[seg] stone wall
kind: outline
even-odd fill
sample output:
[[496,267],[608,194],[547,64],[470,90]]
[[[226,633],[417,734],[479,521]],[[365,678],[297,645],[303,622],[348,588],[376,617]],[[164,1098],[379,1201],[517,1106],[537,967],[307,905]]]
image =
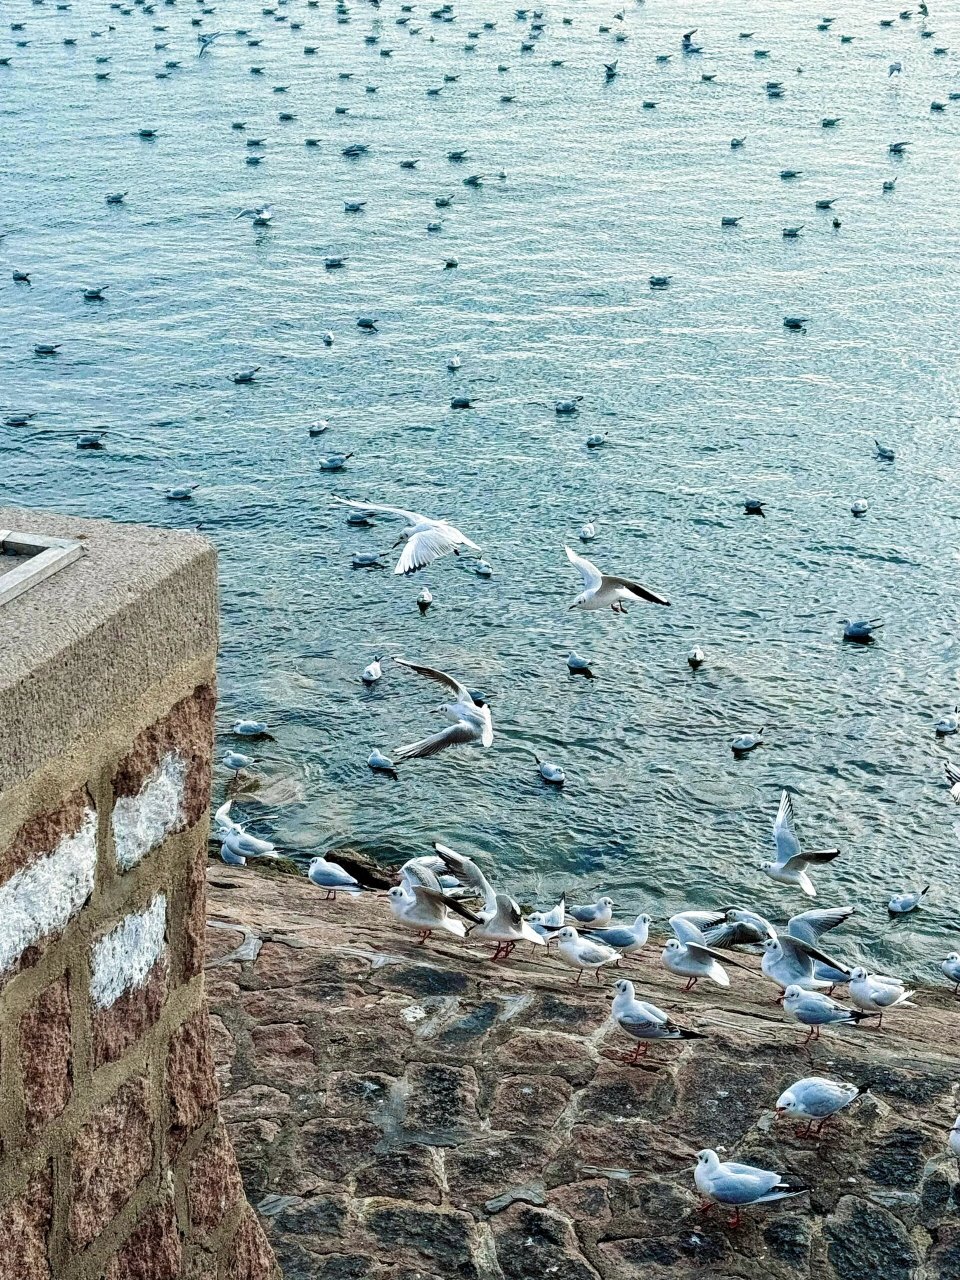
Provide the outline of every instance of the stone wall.
[[220,1117],[203,986],[204,884],[213,729],[217,615],[215,556],[208,542],[192,536],[0,508],[0,526],[81,539],[84,557],[0,609],[0,1083],[0,1280],[268,1280],[278,1272],[256,1217],[245,1200],[235,1158]]
[[[491,946],[434,935],[424,947],[395,926],[382,893],[328,901],[306,880],[214,865],[209,868],[208,993],[224,1115],[252,1203],[257,1205],[286,1280],[960,1280],[960,1179],[945,1142],[960,1105],[959,1003],[947,984],[918,993],[916,1009],[888,1013],[883,1026],[824,1033],[820,1042],[801,1048],[802,1031],[777,1007],[756,957],[741,955],[729,990],[712,987],[687,993],[659,964],[660,939],[617,969],[577,986],[554,952],[522,946],[506,962],[490,963]],[[723,1211],[702,1215],[693,1182],[694,1152],[706,1146],[725,1148],[725,1157],[777,1170],[809,1194],[747,1211],[738,1230]],[[773,1112],[780,1091],[806,1075],[826,1075],[870,1088],[820,1137],[803,1137]],[[615,977],[630,977],[641,994],[708,1038],[656,1045],[636,1064],[623,1061],[635,1046],[609,1019]]]

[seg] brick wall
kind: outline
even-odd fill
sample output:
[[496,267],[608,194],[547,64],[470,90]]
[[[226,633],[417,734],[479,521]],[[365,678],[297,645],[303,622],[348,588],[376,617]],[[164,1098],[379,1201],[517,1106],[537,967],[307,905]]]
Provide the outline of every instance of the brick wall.
[[[254,1213],[245,1200],[236,1161],[219,1115],[203,988],[203,894],[215,698],[216,590],[213,554],[202,540],[138,530],[45,519],[28,527],[87,538],[86,558],[0,610],[0,644],[37,632],[38,682],[58,691],[40,700],[21,684],[33,674],[23,669],[0,692],[0,726],[11,700],[22,710],[15,737],[5,744],[0,727],[0,1280],[273,1280],[278,1271]],[[196,628],[192,644],[168,644],[166,630],[137,632],[117,622],[103,576],[122,600],[149,590],[159,622],[182,629],[185,616]],[[87,664],[100,643],[99,663],[110,664],[110,695],[93,710],[83,705],[89,690],[72,679],[82,644]],[[21,717],[25,698],[38,719],[37,736],[50,743],[59,718],[62,755],[41,760],[30,756],[32,738]],[[159,536],[175,543],[138,564],[138,552]],[[23,528],[26,518],[11,519],[0,512],[0,525]],[[52,679],[60,645],[61,686]],[[59,593],[67,596],[72,615],[65,619]],[[51,643],[45,629],[55,627],[62,638]],[[163,620],[163,586],[170,616]]]

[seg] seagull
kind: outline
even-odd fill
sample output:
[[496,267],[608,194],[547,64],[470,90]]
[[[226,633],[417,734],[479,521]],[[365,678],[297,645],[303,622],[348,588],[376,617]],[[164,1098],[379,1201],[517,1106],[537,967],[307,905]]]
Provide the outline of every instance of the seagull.
[[261,366],[255,366],[237,372],[233,376],[233,380],[235,384],[243,384],[252,383],[255,379],[256,374],[260,371]]
[[663,1010],[650,1003],[636,1000],[634,984],[624,978],[615,983],[615,994],[612,1005],[612,1016],[618,1027],[637,1042],[633,1054],[627,1056],[626,1060],[635,1062],[647,1054],[650,1040],[673,1040],[706,1039],[705,1035],[677,1025]]
[[588,660],[580,656],[575,652],[571,652],[567,659],[567,667],[571,674],[576,675],[580,675],[588,679],[593,679],[593,674],[590,663]]
[[452,872],[463,885],[483,898],[484,904],[478,913],[481,922],[470,935],[491,939],[497,943],[494,960],[507,958],[521,940],[544,946],[546,939],[524,920],[518,904],[508,895],[497,892],[474,861],[435,841],[434,849],[448,871]]
[[480,917],[456,900],[435,889],[408,883],[407,887],[397,885],[388,891],[389,904],[394,916],[400,924],[418,930],[420,944],[424,944],[434,930],[443,930],[463,939],[466,930],[463,920],[467,920],[476,925],[481,923]]
[[344,468],[347,461],[354,456],[352,452],[342,454],[339,453],[322,457],[318,459],[318,466],[321,471],[329,472],[338,471]]
[[374,748],[368,757],[367,762],[368,767],[374,772],[380,772],[388,775],[397,781],[398,775],[394,767],[394,762],[378,750]]
[[852,971],[849,991],[852,1002],[860,1009],[867,1013],[879,1013],[878,1030],[882,1027],[883,1013],[888,1009],[900,1006],[912,1008],[916,1007],[909,1000],[916,992],[905,990],[900,980],[885,978],[879,975],[869,975],[865,968],[857,967]]
[[559,766],[549,761],[542,760],[534,754],[534,758],[537,764],[539,773],[544,782],[557,787],[562,787],[565,783],[566,779],[564,770]]
[[233,771],[237,776],[242,769],[249,768],[256,763],[255,758],[240,752],[229,750],[225,753],[222,763],[225,767]]
[[742,215],[740,216],[721,216],[721,227],[736,227],[742,219]]
[[945,759],[944,763],[947,780],[950,785],[950,794],[951,798],[955,803],[960,804],[960,770],[949,761]]
[[935,726],[935,732],[938,737],[951,736],[960,730],[960,707],[956,707],[953,713],[947,713],[938,720]]
[[930,889],[930,884],[918,891],[907,891],[893,895],[887,904],[889,914],[894,915],[901,915],[910,913],[919,907],[922,899]]
[[256,739],[264,739],[273,740],[266,723],[249,719],[239,719],[232,727],[232,733],[238,736]]
[[240,211],[235,217],[234,221],[247,216],[252,217],[252,225],[257,226],[267,226],[271,224],[273,217],[273,212],[271,206],[266,204],[249,208]]
[[118,205],[123,204],[127,194],[127,192],[119,192],[108,194],[105,198],[105,202],[109,205]]
[[597,529],[595,519],[591,519],[581,527],[578,536],[581,541],[586,542],[591,541],[596,537]]
[[585,397],[581,396],[576,396],[571,398],[556,401],[554,408],[557,416],[572,415],[579,412],[579,406]]
[[960,1161],[960,1116],[958,1116],[949,1133],[947,1145],[952,1154]]
[[798,1126],[796,1133],[798,1137],[809,1137],[816,1121],[818,1135],[828,1120],[866,1091],[866,1087],[850,1082],[838,1082],[822,1077],[806,1077],[797,1081],[780,1094],[775,1107],[777,1119],[785,1116],[807,1120],[806,1130],[802,1132]]
[[579,969],[575,985],[579,985],[584,971],[589,968],[595,971],[597,983],[601,982],[599,969],[605,965],[618,963],[620,953],[607,946],[580,937],[576,929],[570,926],[565,926],[556,935],[558,941],[560,957],[565,964]]
[[895,460],[895,451],[882,445],[879,441],[875,440],[876,455],[879,460],[891,462]]
[[457,693],[456,701],[441,708],[454,723],[424,739],[400,749],[396,754],[397,761],[432,756],[450,747],[478,744],[488,749],[493,743],[493,730],[491,713],[484,699],[469,690],[452,677],[438,670],[395,656],[395,662],[443,685]]
[[622,956],[628,956],[640,951],[648,940],[650,926],[653,922],[649,914],[643,913],[636,917],[633,925],[611,925],[603,929],[592,930],[590,936],[620,952]]
[[354,892],[358,891],[360,886],[357,880],[342,867],[335,863],[329,862],[322,856],[312,858],[309,864],[308,877],[313,884],[326,890],[326,900],[336,899],[336,894],[338,889]]
[[568,917],[587,928],[602,928],[608,925],[611,921],[614,908],[613,900],[607,896],[603,896],[594,903],[577,906],[568,906],[565,911]]
[[367,686],[371,686],[379,681],[382,677],[381,660],[379,656],[375,656],[373,661],[363,670],[361,677],[362,682]]
[[460,368],[462,363],[459,354],[454,354],[447,362],[446,366],[448,371],[454,372]]
[[433,602],[433,596],[428,587],[424,586],[418,595],[416,601],[421,616],[425,615]]
[[54,344],[50,343],[39,343],[34,345],[34,353],[39,356],[48,356],[55,355],[63,345],[59,343]]
[[192,499],[193,492],[200,486],[196,483],[176,486],[167,490],[165,494],[166,499],[172,501],[188,501]]
[[950,953],[940,964],[941,970],[950,982],[954,984],[954,995],[960,994],[960,953],[955,951]]
[[746,733],[738,735],[731,743],[731,749],[736,759],[740,759],[764,744],[762,735],[764,731],[763,727],[756,733]]
[[695,1168],[695,1184],[709,1209],[718,1204],[734,1207],[734,1215],[729,1224],[735,1227],[740,1225],[742,1208],[755,1204],[769,1203],[805,1194],[807,1188],[789,1188],[779,1173],[733,1162],[721,1162],[715,1150],[706,1149],[697,1153],[697,1164]]
[[816,890],[805,869],[809,863],[820,865],[834,860],[841,853],[838,848],[813,851],[805,854],[801,853],[799,841],[794,830],[794,814],[792,800],[788,792],[783,789],[773,827],[773,835],[777,853],[776,861],[762,861],[759,866],[773,879],[780,883],[799,886],[809,897],[816,897]]
[[865,515],[868,510],[868,502],[864,499],[856,499],[851,506],[851,512],[854,516],[859,517]]
[[103,295],[105,290],[110,286],[108,285],[86,288],[83,292],[84,301],[101,301],[105,300]]
[[229,853],[246,858],[252,857],[259,858],[275,859],[279,856],[273,843],[251,836],[238,824],[233,824],[231,828],[224,833],[222,839],[222,845]]
[[764,503],[760,499],[754,498],[750,498],[745,500],[743,504],[745,514],[759,516],[765,518]]
[[410,575],[451,552],[459,556],[461,547],[468,547],[479,552],[481,548],[451,524],[406,509],[380,504],[362,504],[349,499],[334,498],[339,503],[363,510],[401,517],[408,522],[408,527],[402,531],[400,541],[405,541],[404,549],[394,570],[395,574]]
[[813,1039],[819,1039],[822,1027],[832,1025],[856,1025],[868,1015],[858,1010],[847,1009],[823,993],[805,990],[797,985],[791,985],[783,992],[783,1007],[788,1014],[809,1029],[802,1045]]
[[705,660],[705,655],[703,650],[699,646],[695,646],[687,653],[687,660],[690,667],[694,670],[698,670],[703,664]]
[[579,571],[583,579],[584,591],[570,604],[569,609],[581,608],[588,611],[597,610],[608,606],[615,612],[626,613],[625,602],[637,603],[643,601],[668,607],[670,601],[636,582],[618,577],[605,575],[591,562],[565,547],[565,551],[569,560]]
[[790,987],[799,987],[805,990],[831,989],[837,984],[829,979],[818,978],[815,973],[816,961],[827,966],[839,975],[839,981],[849,981],[850,972],[811,943],[793,936],[788,933],[765,939],[762,945],[764,954],[761,963],[762,973],[779,985],[783,991]]
[[889,64],[888,69],[888,78],[896,74],[902,73],[903,69],[901,61],[894,61]]
[[669,922],[676,936],[668,941],[661,954],[661,961],[669,972],[688,979],[683,991],[690,991],[701,978],[708,978],[721,987],[730,987],[730,980],[719,960],[739,966],[737,962],[723,956],[708,946],[701,929],[681,914],[672,916]]
[[841,619],[840,621],[844,628],[843,635],[844,641],[862,644],[866,645],[872,643],[874,639],[872,632],[881,628],[884,624],[879,620],[859,620]]

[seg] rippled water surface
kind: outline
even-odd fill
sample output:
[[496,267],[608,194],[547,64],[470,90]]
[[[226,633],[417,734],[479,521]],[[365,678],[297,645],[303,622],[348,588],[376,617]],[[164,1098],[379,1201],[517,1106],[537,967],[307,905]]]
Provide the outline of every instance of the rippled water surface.
[[[862,912],[838,948],[919,976],[957,943],[957,829],[932,723],[958,701],[957,472],[960,235],[960,11],[935,1],[924,39],[920,17],[880,28],[897,6],[850,0],[827,32],[815,3],[649,2],[545,4],[545,33],[521,53],[530,25],[501,0],[462,0],[451,22],[353,0],[340,23],[333,4],[222,2],[211,15],[192,4],[117,7],[77,0],[67,12],[18,0],[4,5],[0,58],[0,260],[0,410],[38,412],[28,428],[0,427],[0,498],[85,515],[202,528],[219,546],[222,585],[221,748],[237,715],[262,715],[278,739],[264,746],[264,789],[236,806],[253,829],[303,856],[347,844],[400,859],[439,839],[480,856],[525,900],[611,891],[625,914],[747,901],[779,920],[808,904],[759,872],[781,786],[794,789],[801,838],[843,848],[839,861],[816,872],[822,904],[857,903]],[[401,653],[444,667],[490,699],[495,747],[409,763],[397,783],[367,771],[369,749],[391,751],[437,727],[438,688],[392,666],[372,692],[358,682],[373,653]],[[332,493],[445,514],[480,543],[495,572],[487,582],[451,556],[412,580],[349,567],[354,552],[389,551],[400,525],[348,530]],[[600,529],[590,557],[670,595],[672,608],[635,607],[628,617],[567,612],[581,585],[562,552],[589,516]],[[883,906],[892,889],[932,882],[928,909],[892,925]],[[882,617],[882,640],[870,649],[842,645],[839,618]],[[533,752],[561,762],[570,781],[560,794],[539,782]],[[738,764],[728,748],[734,734],[764,726],[766,746]],[[595,661],[594,681],[570,678],[564,660],[572,648]],[[76,433],[107,427],[105,451],[77,452]],[[265,200],[275,222],[261,231],[236,212]],[[321,474],[317,459],[336,450],[354,454],[340,474]],[[197,482],[192,503],[166,502],[167,487]],[[695,26],[702,54],[681,55],[680,32]],[[556,417],[555,400],[583,396],[577,417]],[[436,598],[425,619],[414,605],[423,578]],[[199,60],[197,30],[226,33]],[[741,513],[748,496],[768,502],[766,520]],[[684,659],[695,641],[708,655],[697,675]],[[263,366],[253,385],[233,385],[233,371]],[[783,329],[785,314],[809,316],[806,334]],[[875,437],[897,450],[893,465],[874,458]],[[83,302],[82,288],[104,284],[106,302]],[[813,205],[834,196],[841,227]],[[41,341],[63,343],[55,358],[32,354]],[[358,161],[340,155],[356,141],[371,147]],[[331,430],[312,440],[306,426],[321,416]],[[329,254],[348,256],[343,271],[323,270]],[[377,334],[357,330],[359,315],[378,318]],[[449,409],[454,394],[471,395],[474,409]],[[671,274],[667,290],[650,290],[650,274]],[[863,496],[871,509],[855,521],[849,504]]]

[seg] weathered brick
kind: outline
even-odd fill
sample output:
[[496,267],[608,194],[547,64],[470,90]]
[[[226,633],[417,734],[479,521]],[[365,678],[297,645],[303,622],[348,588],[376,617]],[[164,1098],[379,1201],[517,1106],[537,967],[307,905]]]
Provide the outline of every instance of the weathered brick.
[[153,968],[142,986],[131,988],[107,1009],[94,1009],[92,1023],[94,1068],[119,1059],[155,1024],[161,1013],[168,994],[169,961],[164,957]]
[[81,828],[85,811],[91,803],[84,789],[78,789],[68,795],[57,809],[35,815],[19,829],[8,846],[0,851],[0,884],[5,883],[12,876],[41,857],[50,853],[64,836],[73,834]]
[[25,1108],[25,1125],[27,1138],[32,1141],[54,1119],[61,1114],[70,1099],[72,1091],[72,1057],[71,1014],[68,981],[65,975],[45,989],[21,1018],[19,1053]]
[[170,1107],[170,1124],[167,1141],[168,1155],[171,1159],[178,1153],[187,1137],[206,1120],[216,1106],[218,1095],[210,1046],[206,1010],[200,1010],[181,1025],[171,1038],[166,1065],[166,1085]]
[[243,1196],[243,1188],[230,1142],[222,1124],[218,1123],[191,1160],[189,1174],[188,1195],[190,1219],[193,1228],[207,1234],[213,1233],[220,1225],[225,1215]]
[[206,873],[207,851],[205,842],[196,850],[185,892],[186,900],[181,914],[182,942],[182,968],[179,981],[186,982],[203,971],[205,956],[206,910]]
[[0,1207],[0,1280],[52,1280],[52,1273],[48,1254],[47,1241],[51,1223],[52,1207],[52,1177],[49,1167],[30,1182],[24,1195]]
[[153,1155],[148,1079],[142,1076],[125,1083],[77,1134],[73,1150],[72,1197],[69,1216],[69,1236],[78,1247],[85,1247],[115,1216],[132,1195],[140,1181],[151,1168]]
[[169,1198],[143,1216],[120,1250],[110,1261],[104,1275],[104,1280],[179,1280],[182,1266],[182,1245],[172,1198]]
[[260,1224],[252,1210],[248,1208],[225,1252],[220,1269],[219,1280],[274,1280],[280,1274]]
[[165,716],[139,734],[126,757],[118,765],[113,781],[114,798],[137,796],[144,783],[168,753],[174,751],[187,762],[182,821],[176,829],[186,829],[195,824],[204,814],[209,804],[215,692],[211,684],[201,684],[195,688],[192,694],[178,702]]

